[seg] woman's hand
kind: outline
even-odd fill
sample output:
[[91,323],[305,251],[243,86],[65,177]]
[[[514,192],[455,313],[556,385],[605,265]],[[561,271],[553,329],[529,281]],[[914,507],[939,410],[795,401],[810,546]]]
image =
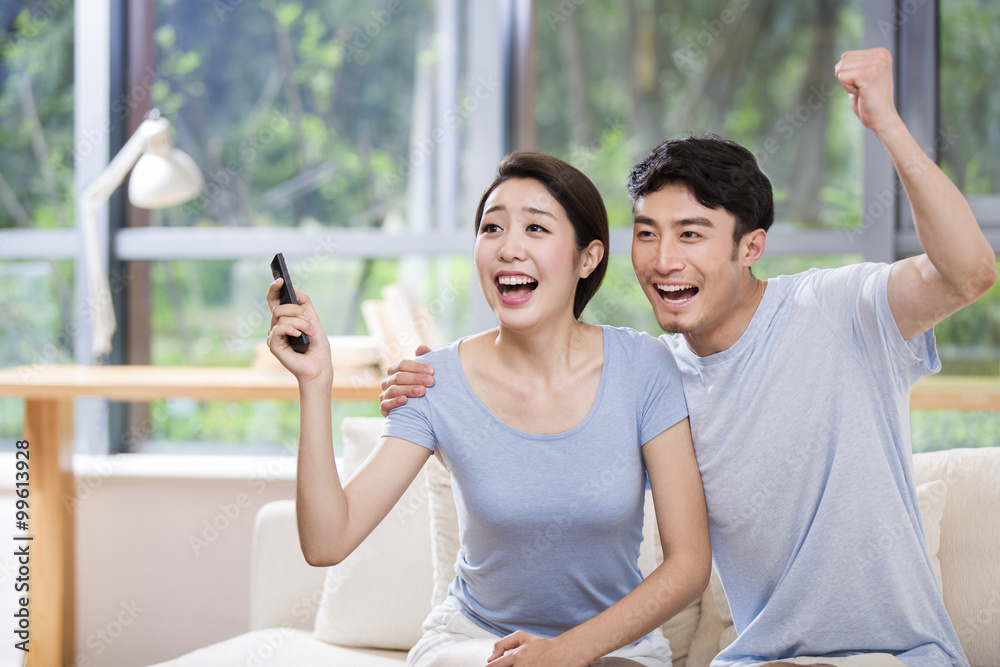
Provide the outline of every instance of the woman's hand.
[[495,643],[493,653],[487,660],[489,667],[508,667],[512,666],[535,667],[548,667],[555,665],[585,665],[590,662],[573,655],[559,638],[546,639],[518,630]]
[[[272,354],[296,377],[300,384],[322,381],[328,387],[332,384],[333,372],[329,341],[316,315],[315,310],[308,296],[295,286],[295,291],[298,304],[280,304],[281,277],[270,285],[267,294],[267,301],[271,311],[270,327],[267,338],[267,344]],[[308,350],[304,353],[293,351],[286,336],[294,337],[306,333],[311,338]]]

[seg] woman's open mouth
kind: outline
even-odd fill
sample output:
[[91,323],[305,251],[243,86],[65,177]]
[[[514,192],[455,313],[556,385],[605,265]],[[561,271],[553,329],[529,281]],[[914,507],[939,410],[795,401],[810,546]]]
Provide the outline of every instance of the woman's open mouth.
[[527,300],[536,288],[538,284],[537,280],[523,274],[521,275],[504,275],[498,276],[495,280],[495,285],[502,299],[505,304],[514,304],[521,303]]

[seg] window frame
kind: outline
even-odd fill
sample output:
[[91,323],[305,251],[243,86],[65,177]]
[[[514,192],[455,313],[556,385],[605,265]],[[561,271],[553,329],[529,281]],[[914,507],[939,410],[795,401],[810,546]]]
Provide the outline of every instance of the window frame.
[[[476,159],[460,174],[458,136],[445,140],[424,176],[439,184],[431,195],[443,224],[394,236],[353,229],[330,229],[318,233],[281,228],[251,234],[221,227],[206,231],[193,229],[148,227],[141,223],[142,212],[129,206],[120,188],[99,217],[100,245],[104,269],[120,270],[124,262],[139,260],[227,259],[270,256],[278,245],[291,254],[336,245],[335,255],[347,257],[468,256],[471,240],[465,221],[474,211],[478,190],[467,185],[488,183],[501,156],[513,148],[529,148],[534,142],[533,103],[536,78],[531,65],[534,47],[533,0],[498,0],[494,3],[462,3],[458,0],[437,0],[434,28],[452,36],[450,57],[440,59],[436,75],[455,84],[439,86],[435,92],[437,108],[447,108],[457,100],[458,57],[466,57],[471,80],[480,74],[503,71],[503,87],[469,119],[464,151]],[[142,58],[152,58],[148,39],[135,39],[137,33],[152,32],[154,19],[145,0],[77,0],[74,19],[74,184],[77,195],[99,175],[146,112],[138,106],[125,119],[112,116],[113,103],[145,73]],[[926,0],[914,8],[912,0],[875,0],[863,3],[863,47],[883,46],[891,51],[895,65],[897,105],[910,130],[936,161],[934,141],[938,128],[939,1]],[[790,231],[776,228],[769,236],[768,255],[856,253],[868,260],[890,262],[922,251],[913,226],[912,215],[887,154],[873,134],[866,131],[863,146],[863,196],[860,207],[872,222],[855,236],[838,230]],[[74,314],[87,313],[88,293],[78,226],[62,229],[13,229],[0,231],[0,260],[73,260],[75,281]],[[76,439],[88,453],[107,453],[109,438],[105,402],[97,399],[78,400]],[[137,363],[136,343],[127,332],[149,332],[133,302],[116,294],[116,310],[122,326],[115,343],[115,363]],[[967,198],[994,250],[1000,252],[1000,193]],[[74,352],[77,363],[88,363],[91,336],[89,322],[82,315],[74,328]],[[494,318],[477,290],[469,290],[473,326],[487,328]],[[626,256],[631,244],[630,230],[615,229],[611,235],[611,253]],[[112,435],[125,425],[113,416]],[[78,195],[75,219],[80,220]],[[886,204],[886,191],[895,194]]]

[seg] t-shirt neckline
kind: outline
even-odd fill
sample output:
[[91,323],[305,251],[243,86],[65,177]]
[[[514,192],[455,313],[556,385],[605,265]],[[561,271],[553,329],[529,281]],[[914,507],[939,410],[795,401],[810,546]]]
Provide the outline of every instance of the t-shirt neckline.
[[696,355],[684,339],[683,348],[687,357],[695,364],[705,367],[724,362],[741,354],[744,349],[751,345],[757,337],[759,331],[763,329],[773,316],[779,302],[775,292],[779,291],[776,279],[772,278],[766,281],[766,286],[760,302],[746,328],[737,341],[727,349],[704,357]]
[[508,424],[495,415],[480,399],[471,386],[464,372],[459,355],[459,345],[470,337],[464,337],[454,342],[450,351],[450,356],[456,368],[456,372],[463,389],[482,413],[496,425],[521,438],[540,440],[556,440],[568,437],[585,428],[594,417],[599,407],[606,387],[609,370],[609,335],[607,326],[601,326],[602,334],[603,356],[601,375],[597,394],[590,409],[584,418],[577,424],[568,430],[551,434],[538,434],[520,430]]

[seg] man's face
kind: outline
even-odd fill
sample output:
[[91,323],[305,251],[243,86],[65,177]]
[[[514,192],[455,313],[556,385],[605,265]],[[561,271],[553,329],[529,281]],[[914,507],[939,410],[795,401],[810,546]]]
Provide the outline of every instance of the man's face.
[[742,281],[748,276],[746,266],[739,258],[739,249],[733,242],[735,218],[723,208],[711,209],[700,204],[684,185],[672,183],[635,201],[632,259],[635,272],[661,328],[666,332],[690,334],[696,337],[700,334],[709,335],[724,325],[738,303]]

